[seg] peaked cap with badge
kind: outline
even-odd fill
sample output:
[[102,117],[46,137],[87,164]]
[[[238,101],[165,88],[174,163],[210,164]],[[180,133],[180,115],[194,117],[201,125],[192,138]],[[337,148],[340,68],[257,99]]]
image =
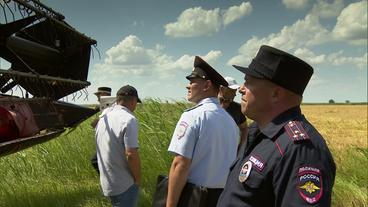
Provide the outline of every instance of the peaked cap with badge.
[[228,85],[227,81],[211,66],[201,58],[199,56],[195,56],[194,65],[193,71],[192,71],[190,75],[189,75],[185,77],[189,80],[195,78],[200,78],[206,80],[211,80],[212,83],[218,86],[222,85],[227,87]]
[[257,78],[270,80],[272,82],[297,94],[302,95],[313,73],[313,68],[309,64],[298,58],[290,54],[272,47],[263,44],[260,48],[256,56],[252,61],[248,67],[244,67],[233,65],[234,67],[247,75]]

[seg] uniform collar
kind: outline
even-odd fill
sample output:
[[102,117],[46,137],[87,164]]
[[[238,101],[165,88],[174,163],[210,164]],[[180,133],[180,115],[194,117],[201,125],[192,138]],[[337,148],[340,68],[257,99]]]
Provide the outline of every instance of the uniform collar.
[[209,98],[205,98],[200,101],[197,105],[199,105],[207,103],[211,103],[220,104],[218,99],[214,97],[207,97]]
[[300,106],[296,106],[287,110],[279,115],[269,123],[266,126],[266,127],[259,131],[263,134],[269,138],[273,138],[287,123],[287,122],[291,120],[300,119],[302,116]]

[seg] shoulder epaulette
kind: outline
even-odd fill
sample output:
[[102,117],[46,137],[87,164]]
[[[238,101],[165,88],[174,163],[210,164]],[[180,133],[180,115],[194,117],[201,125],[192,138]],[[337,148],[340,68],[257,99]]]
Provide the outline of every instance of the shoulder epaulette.
[[199,104],[191,108],[185,110],[185,112],[187,112],[199,107],[200,106],[202,106],[202,104]]
[[309,140],[309,137],[305,130],[300,123],[301,122],[295,121],[289,121],[284,127],[286,132],[290,139],[294,141],[295,142],[306,140]]

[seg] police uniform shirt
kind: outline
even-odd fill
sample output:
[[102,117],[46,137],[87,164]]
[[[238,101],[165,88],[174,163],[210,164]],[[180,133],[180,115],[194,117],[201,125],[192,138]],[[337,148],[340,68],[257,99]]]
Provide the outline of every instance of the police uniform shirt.
[[239,131],[237,125],[231,117],[219,104],[218,98],[206,98],[201,101],[194,107],[184,112],[178,122],[168,149],[171,152],[185,157],[191,159],[191,164],[188,177],[188,182],[201,186],[211,188],[224,188],[231,163],[235,160],[236,156],[238,140],[239,140]]
[[241,109],[241,105],[239,103],[232,101],[226,109],[226,110],[232,117],[236,123],[238,126],[246,121],[246,118],[243,113],[242,115]]
[[249,132],[248,143],[243,145],[237,158],[232,167],[224,190],[219,199],[217,207],[261,207],[272,206],[276,207],[307,206],[319,206],[324,207],[331,206],[331,193],[334,181],[336,169],[332,156],[323,138],[311,124],[302,115],[299,107],[295,107],[281,114],[264,128],[260,131],[256,123],[251,124]]
[[112,196],[120,194],[126,191],[130,186],[134,184],[134,180],[127,162],[125,154],[125,148],[138,148],[138,123],[132,112],[126,107],[119,105],[115,105],[101,117],[96,127],[96,143],[98,163],[100,174],[100,180],[102,191],[105,196]]

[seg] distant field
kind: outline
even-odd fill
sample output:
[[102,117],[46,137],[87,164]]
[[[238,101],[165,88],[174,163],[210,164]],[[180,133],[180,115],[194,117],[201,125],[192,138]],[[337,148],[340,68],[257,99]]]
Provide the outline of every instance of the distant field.
[[[0,207],[75,207],[91,207],[110,206],[108,200],[101,195],[99,187],[99,180],[89,161],[95,150],[93,129],[89,125],[94,116],[75,129],[51,141],[11,155],[0,158]],[[316,127],[325,138],[334,156],[337,167],[337,174],[333,194],[333,207],[347,207],[351,206],[368,207],[367,189],[368,185],[368,173],[367,169],[368,159],[367,136],[367,105],[303,105],[302,110],[306,116]],[[143,207],[150,206],[157,174],[167,174],[172,158],[167,152],[167,148],[176,123],[183,110],[190,106],[185,103],[176,103],[172,104],[160,103],[154,100],[148,100],[136,110],[136,114],[140,123],[140,150],[142,162],[143,181],[141,190],[139,206]]]

